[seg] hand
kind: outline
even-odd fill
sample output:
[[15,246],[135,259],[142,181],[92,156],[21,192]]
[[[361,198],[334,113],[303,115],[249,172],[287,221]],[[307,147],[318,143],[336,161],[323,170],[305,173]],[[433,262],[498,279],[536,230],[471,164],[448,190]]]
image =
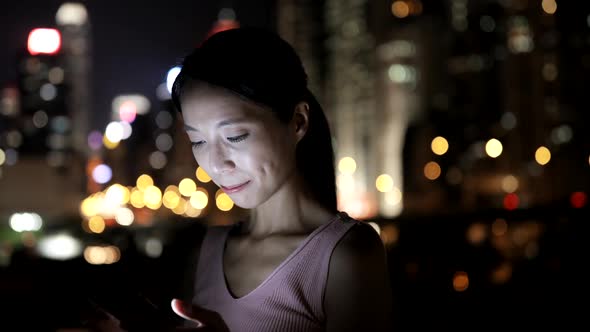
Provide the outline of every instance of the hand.
[[94,305],[93,310],[83,313],[83,324],[88,327],[91,331],[100,332],[128,332],[121,327],[121,321],[117,318],[102,308],[98,306]]
[[211,311],[182,301],[174,298],[171,302],[172,310],[179,316],[191,322],[193,326],[181,329],[177,329],[177,331],[188,331],[211,332],[229,332],[229,329],[221,317],[217,312]]
[[[88,299],[86,304],[83,308],[81,313],[82,323],[93,332],[128,332],[145,331],[149,330],[161,332],[166,331],[176,331],[172,326],[177,326],[180,320],[176,317],[172,317],[172,313],[167,310],[160,310],[149,300],[145,297],[139,296],[128,299],[128,305],[124,306],[124,310],[121,306],[109,305],[109,309],[97,304],[92,300]],[[115,308],[115,311],[110,311]]]

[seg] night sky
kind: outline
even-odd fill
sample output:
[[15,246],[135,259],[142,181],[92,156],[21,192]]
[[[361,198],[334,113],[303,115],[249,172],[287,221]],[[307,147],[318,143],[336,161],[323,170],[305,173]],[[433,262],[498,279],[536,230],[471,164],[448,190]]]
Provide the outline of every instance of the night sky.
[[[220,9],[227,7],[234,8],[238,21],[242,26],[250,25],[271,27],[273,19],[270,11],[272,0],[242,0],[238,1],[218,0],[169,0],[165,1],[115,0],[81,1],[87,8],[91,25],[93,67],[91,85],[93,92],[93,113],[91,129],[103,129],[111,108],[111,101],[117,94],[139,93],[147,96],[153,103],[158,103],[155,94],[156,88],[165,78],[168,69],[178,64],[182,57],[204,38],[217,18]],[[60,5],[67,1],[47,0],[8,0],[0,4],[0,40],[3,46],[0,52],[0,85],[16,81],[16,57],[19,50],[25,47],[28,34],[31,29],[38,27],[55,27],[55,15]]]

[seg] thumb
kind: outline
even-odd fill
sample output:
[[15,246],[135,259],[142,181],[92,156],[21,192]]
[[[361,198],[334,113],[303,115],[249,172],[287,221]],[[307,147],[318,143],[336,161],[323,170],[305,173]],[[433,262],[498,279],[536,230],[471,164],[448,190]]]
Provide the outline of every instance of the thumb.
[[204,324],[199,320],[197,318],[193,317],[192,306],[192,305],[178,299],[173,299],[171,302],[171,307],[174,312],[179,316],[183,318],[192,322],[196,323],[198,325],[195,327],[200,327]]

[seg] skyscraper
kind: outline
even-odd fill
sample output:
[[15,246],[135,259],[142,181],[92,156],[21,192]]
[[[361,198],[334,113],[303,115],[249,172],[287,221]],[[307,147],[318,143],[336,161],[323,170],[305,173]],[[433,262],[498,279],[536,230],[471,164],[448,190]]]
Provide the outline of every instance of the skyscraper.
[[63,49],[62,54],[64,67],[66,72],[65,79],[68,87],[66,101],[72,120],[72,143],[75,151],[85,156],[88,152],[87,137],[89,133],[89,121],[91,113],[92,97],[90,83],[92,46],[90,31],[91,27],[87,11],[83,4],[79,3],[66,2],[60,6],[56,14],[56,20],[63,37]]
[[375,73],[374,51],[375,41],[368,25],[368,1],[353,1],[327,0],[325,10],[327,66],[326,102],[328,113],[335,138],[338,195],[339,207],[358,219],[375,216],[377,212],[377,205],[374,187],[375,164],[373,159],[375,154],[375,137],[372,133],[376,112],[374,81]]
[[325,30],[323,17],[325,0],[280,0],[276,2],[277,21],[276,24],[276,29],[279,35],[286,40],[295,48],[301,59],[308,75],[308,84],[310,89],[321,103],[324,98],[324,87],[326,76],[325,65],[324,32]]
[[48,28],[32,29],[29,35],[27,45],[27,51],[21,53],[18,57],[18,82],[21,98],[21,106],[17,131],[22,135],[22,144],[16,146],[21,154],[47,156],[48,163],[52,166],[61,167],[65,165],[71,126],[66,105],[66,86],[64,80],[65,72],[61,63],[61,34],[56,29]]

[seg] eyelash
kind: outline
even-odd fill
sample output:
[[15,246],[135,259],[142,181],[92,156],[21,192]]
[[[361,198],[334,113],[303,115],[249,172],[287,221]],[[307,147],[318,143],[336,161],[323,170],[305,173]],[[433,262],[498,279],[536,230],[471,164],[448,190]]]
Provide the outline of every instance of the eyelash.
[[[241,142],[242,141],[246,139],[249,135],[248,133],[241,135],[233,137],[229,137],[227,138],[230,142],[235,143]],[[205,141],[201,141],[197,142],[191,142],[191,144],[193,148],[197,148],[201,146],[204,142]]]

